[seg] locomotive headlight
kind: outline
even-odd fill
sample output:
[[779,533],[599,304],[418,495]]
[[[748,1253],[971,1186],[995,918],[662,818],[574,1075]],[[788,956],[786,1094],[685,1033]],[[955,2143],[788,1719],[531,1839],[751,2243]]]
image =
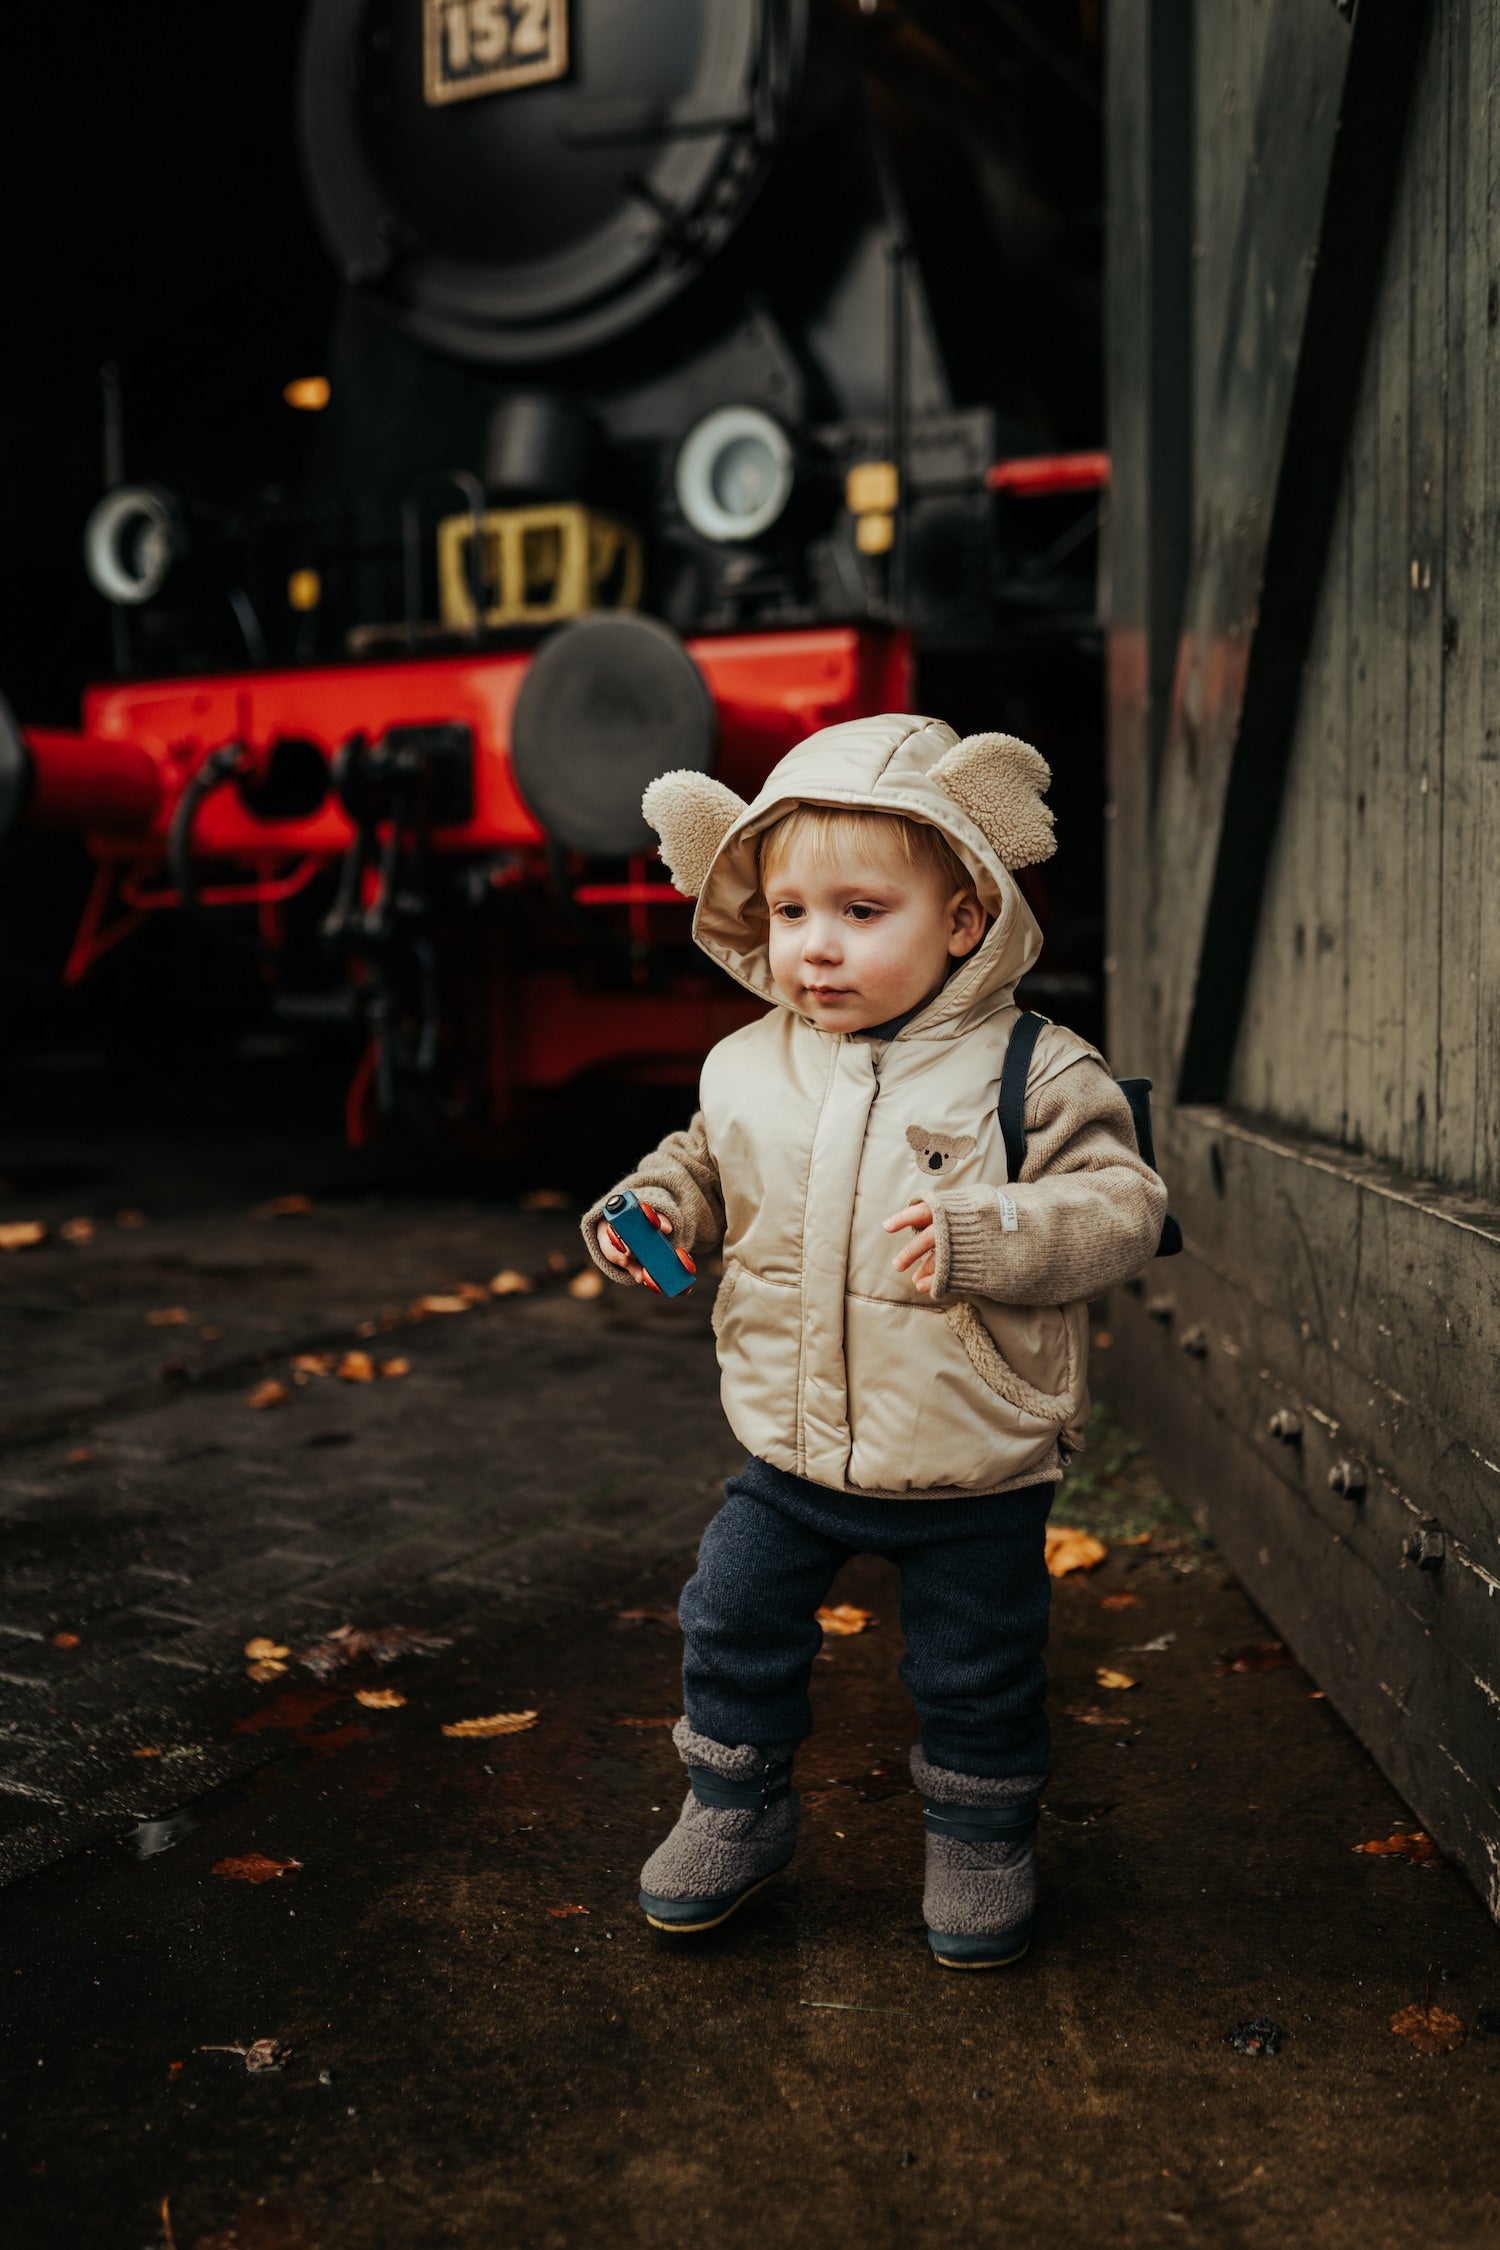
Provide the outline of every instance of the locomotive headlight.
[[117,487],[98,503],[88,519],[84,536],[85,568],[95,589],[113,604],[133,606],[149,601],[160,590],[183,545],[181,525],[169,496],[158,486],[144,484]]
[[765,534],[781,518],[792,495],[797,470],[791,442],[778,422],[764,411],[747,405],[716,409],[694,425],[679,450],[674,474],[677,503],[688,524],[702,537],[719,543],[750,542]]

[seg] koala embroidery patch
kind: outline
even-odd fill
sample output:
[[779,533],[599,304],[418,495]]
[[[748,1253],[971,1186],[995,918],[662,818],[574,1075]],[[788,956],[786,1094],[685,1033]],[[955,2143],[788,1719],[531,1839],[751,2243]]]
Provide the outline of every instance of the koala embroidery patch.
[[945,1176],[964,1157],[973,1152],[977,1144],[971,1135],[953,1136],[914,1125],[907,1128],[905,1137],[913,1152],[919,1171],[928,1176]]

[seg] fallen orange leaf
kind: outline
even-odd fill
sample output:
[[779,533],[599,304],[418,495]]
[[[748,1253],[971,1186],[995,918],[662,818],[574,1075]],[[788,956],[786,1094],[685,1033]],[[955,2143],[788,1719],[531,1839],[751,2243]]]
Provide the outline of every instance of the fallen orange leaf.
[[569,1269],[569,1260],[562,1252],[554,1251],[549,1253],[546,1261],[549,1270],[556,1275],[562,1275],[567,1273]]
[[11,1252],[38,1245],[45,1239],[47,1230],[44,1223],[33,1221],[0,1222],[0,1251]]
[[1370,1841],[1351,1847],[1358,1853],[1375,1856],[1397,1856],[1419,1865],[1433,1865],[1441,1863],[1441,1855],[1432,1840],[1423,1832],[1393,1832],[1387,1839]]
[[96,1223],[89,1217],[77,1217],[61,1223],[59,1233],[62,1239],[70,1244],[81,1245],[91,1242],[96,1235]]
[[245,1644],[243,1653],[247,1658],[258,1661],[269,1659],[285,1659],[290,1653],[289,1648],[265,1636],[255,1636]]
[[69,1650],[76,1648],[80,1645],[80,1636],[72,1631],[61,1630],[51,1635],[52,1645],[60,1649]]
[[303,1863],[294,1859],[280,1860],[258,1853],[227,1857],[213,1864],[213,1872],[226,1878],[258,1884],[278,1877],[289,1871],[300,1869]]
[[1405,2041],[1418,2053],[1428,2057],[1453,2052],[1464,2042],[1464,2026],[1458,2017],[1433,2005],[1424,2006],[1413,2003],[1393,2013],[1389,2020],[1390,2030]]
[[66,1457],[68,1464],[74,1466],[84,1465],[92,1461],[94,1457],[92,1450],[84,1445],[70,1449]]
[[356,1699],[362,1706],[372,1709],[391,1709],[403,1707],[408,1699],[403,1692],[393,1688],[360,1688],[355,1691]]
[[213,1342],[221,1339],[224,1332],[221,1327],[211,1325],[201,1327],[199,1332],[201,1340]]
[[1134,1689],[1139,1683],[1135,1678],[1120,1671],[1107,1667],[1099,1667],[1096,1671],[1096,1680],[1102,1688],[1119,1691]]
[[548,1908],[547,1913],[554,1918],[564,1918],[589,1915],[591,1911],[587,1906],[574,1904]]
[[618,1621],[633,1624],[657,1623],[675,1628],[680,1624],[677,1609],[660,1606],[643,1606],[617,1609],[614,1613]]
[[247,1676],[254,1682],[262,1684],[286,1672],[287,1666],[283,1661],[273,1658],[264,1658],[252,1662],[246,1666]]
[[839,1604],[818,1609],[815,1615],[825,1634],[840,1637],[860,1634],[870,1625],[877,1621],[872,1613],[848,1604]]
[[1045,1561],[1048,1574],[1057,1578],[1082,1570],[1091,1570],[1107,1559],[1108,1549],[1102,1542],[1077,1527],[1055,1525],[1047,1527],[1045,1534]]
[[248,1396],[246,1403],[258,1411],[281,1406],[288,1402],[292,1394],[287,1385],[273,1379],[267,1379],[256,1386]]
[[614,1722],[616,1726],[635,1729],[657,1729],[674,1727],[676,1721],[670,1717],[621,1717]]
[[489,1293],[487,1287],[476,1283],[464,1282],[457,1285],[454,1293],[469,1305],[486,1303]]
[[374,1361],[368,1353],[360,1351],[348,1351],[341,1359],[336,1370],[339,1379],[346,1382],[369,1383],[376,1379]]
[[1100,1607],[1106,1610],[1118,1611],[1142,1605],[1142,1597],[1133,1593],[1126,1592],[1107,1595],[1102,1597]]
[[599,1298],[604,1292],[606,1285],[602,1276],[590,1266],[576,1274],[568,1284],[568,1294],[576,1300],[590,1300]]
[[324,1376],[332,1372],[337,1362],[337,1355],[330,1351],[297,1354],[292,1361],[293,1370],[313,1376]]
[[312,1208],[311,1198],[305,1194],[291,1194],[274,1198],[252,1209],[251,1217],[277,1219],[305,1216]]
[[377,1375],[382,1379],[399,1379],[409,1374],[411,1370],[411,1362],[403,1357],[393,1357],[378,1362]]
[[188,1310],[178,1305],[148,1312],[146,1316],[148,1326],[160,1328],[188,1325],[190,1317]]
[[571,1198],[563,1191],[553,1188],[541,1188],[523,1193],[518,1200],[521,1210],[566,1209],[571,1207]]
[[529,1276],[514,1269],[504,1269],[496,1274],[489,1283],[490,1293],[497,1298],[516,1294],[533,1293],[535,1285]]
[[132,1754],[135,1758],[143,1759],[161,1757],[161,1752],[158,1746],[142,1746],[133,1749]]
[[1094,1348],[1101,1350],[1106,1350],[1112,1347],[1113,1339],[1112,1334],[1105,1329],[1094,1332],[1092,1340]]
[[1150,1543],[1154,1535],[1150,1529],[1118,1541],[1115,1543],[1122,1546],[1143,1547]]
[[144,1213],[137,1209],[125,1209],[116,1213],[115,1225],[122,1230],[132,1230],[144,1227],[147,1223]]
[[501,1736],[528,1730],[536,1724],[539,1712],[529,1711],[496,1714],[492,1716],[463,1720],[443,1725],[441,1731],[446,1736],[458,1738],[475,1738]]
[[470,1300],[458,1293],[424,1295],[415,1301],[414,1310],[424,1314],[437,1315],[460,1314],[469,1309]]

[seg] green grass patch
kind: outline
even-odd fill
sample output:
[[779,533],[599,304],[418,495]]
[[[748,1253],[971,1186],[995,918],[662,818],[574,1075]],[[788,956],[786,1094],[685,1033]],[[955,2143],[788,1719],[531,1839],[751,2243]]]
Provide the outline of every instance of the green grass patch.
[[1076,1526],[1113,1545],[1137,1538],[1143,1533],[1165,1534],[1193,1551],[1206,1554],[1212,1545],[1188,1513],[1160,1484],[1142,1443],[1128,1434],[1105,1405],[1097,1402],[1092,1406],[1086,1451],[1070,1466],[1052,1511],[1052,1522]]

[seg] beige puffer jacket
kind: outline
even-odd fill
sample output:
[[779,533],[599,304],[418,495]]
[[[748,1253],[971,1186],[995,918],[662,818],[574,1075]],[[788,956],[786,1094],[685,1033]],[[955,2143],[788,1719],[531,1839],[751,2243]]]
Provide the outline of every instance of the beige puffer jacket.
[[[674,1239],[697,1254],[722,1241],[725,1270],[714,1311],[725,1413],[748,1451],[824,1486],[872,1497],[917,1499],[987,1494],[1061,1476],[1061,1448],[1079,1446],[1087,1413],[1087,1296],[1140,1270],[1156,1248],[1166,1190],[1136,1152],[1128,1108],[1094,1047],[1056,1025],[1042,1031],[1027,1080],[1028,1154],[1018,1182],[1009,1182],[996,1108],[1005,1049],[1018,1014],[1012,990],[1041,949],[1040,931],[1009,869],[1051,849],[1050,818],[1036,791],[1048,772],[1036,753],[1004,736],[958,739],[943,722],[889,714],[823,730],[783,758],[749,808],[706,776],[666,775],[647,792],[646,807],[679,887],[700,893],[693,933],[702,950],[770,1005],[767,1015],[719,1043],[705,1061],[699,1114],[624,1181],[674,1220]],[[938,825],[974,874],[992,925],[934,998],[888,1040],[824,1032],[780,997],[770,977],[756,838],[794,804],[811,802],[900,812]],[[930,1201],[937,1226],[937,1280],[930,1298],[892,1268],[898,1242],[880,1223],[917,1197]],[[585,1241],[603,1273],[624,1280],[596,1251],[601,1202],[584,1219]]]

